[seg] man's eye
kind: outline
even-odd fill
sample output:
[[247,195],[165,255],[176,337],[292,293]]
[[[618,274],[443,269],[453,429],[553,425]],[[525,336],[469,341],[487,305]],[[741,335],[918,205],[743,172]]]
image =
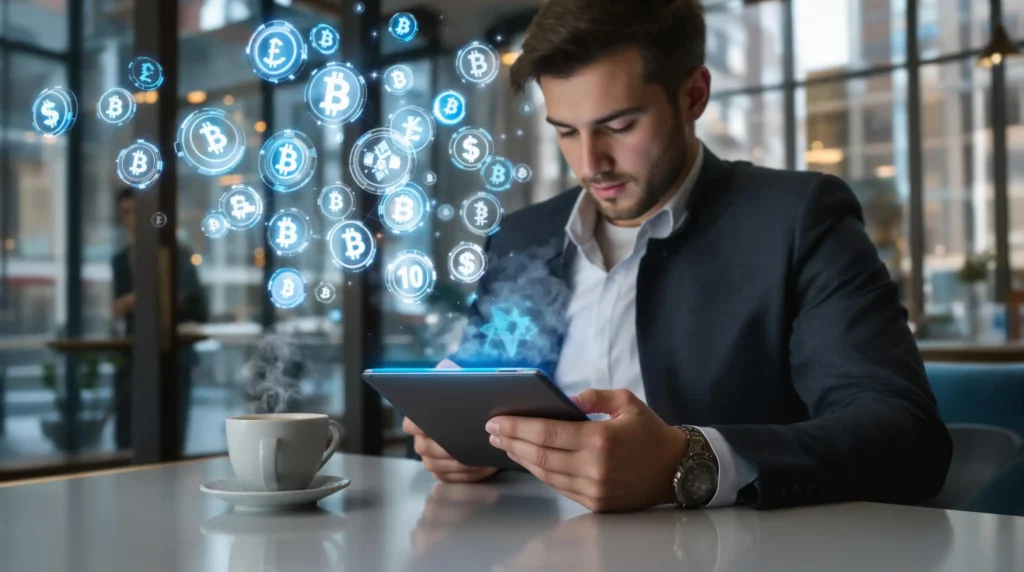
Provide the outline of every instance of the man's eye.
[[574,130],[569,130],[571,131],[560,131],[558,135],[562,138],[568,138],[576,135],[578,133]]
[[613,133],[618,134],[622,134],[627,132],[631,130],[635,126],[636,122],[631,122],[626,125],[620,128],[609,127],[609,130]]

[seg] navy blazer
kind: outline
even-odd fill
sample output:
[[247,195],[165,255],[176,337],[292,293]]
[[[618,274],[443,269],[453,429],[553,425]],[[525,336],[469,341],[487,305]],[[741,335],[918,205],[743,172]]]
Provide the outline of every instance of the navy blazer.
[[[940,416],[896,287],[864,229],[861,206],[848,186],[836,177],[816,173],[773,170],[742,162],[723,162],[706,148],[703,168],[688,201],[686,223],[668,239],[651,239],[638,273],[636,323],[641,370],[648,404],[666,423],[716,427],[739,455],[756,467],[758,478],[739,492],[737,502],[759,508],[839,501],[917,502],[939,493],[951,459],[951,440]],[[512,294],[521,302],[525,291],[538,299],[528,303],[543,338],[561,339],[565,320],[535,319],[566,312],[570,272],[577,248],[566,239],[564,229],[581,190],[577,188],[508,216],[487,245],[489,268],[469,312],[470,327],[455,360],[462,365],[506,365],[481,355],[481,325],[491,318],[491,308]],[[534,363],[504,359],[555,371],[560,342],[544,355],[534,353]],[[541,253],[547,272],[538,275],[528,262],[528,253]],[[533,273],[532,283],[518,277]]]

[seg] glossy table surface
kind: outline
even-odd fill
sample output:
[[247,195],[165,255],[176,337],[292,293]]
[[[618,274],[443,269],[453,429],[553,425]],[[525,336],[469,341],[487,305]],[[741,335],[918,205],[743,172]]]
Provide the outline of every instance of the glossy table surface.
[[230,505],[198,491],[203,482],[232,475],[226,458],[125,472],[0,488],[0,570],[5,572],[42,571],[268,571],[513,570],[634,571],[665,570],[852,571],[871,570],[1024,571],[1024,518],[865,503],[822,506],[761,512],[739,507],[683,512],[668,507],[627,514],[594,514],[557,494],[527,473],[504,473],[486,484],[441,485],[416,461],[339,454],[322,471],[351,479],[352,486],[321,501],[315,510],[266,515],[233,512]]

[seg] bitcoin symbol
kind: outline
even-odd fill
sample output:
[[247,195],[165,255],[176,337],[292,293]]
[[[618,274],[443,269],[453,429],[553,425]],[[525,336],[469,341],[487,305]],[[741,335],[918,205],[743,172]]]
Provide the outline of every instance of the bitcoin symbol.
[[496,165],[492,171],[491,184],[496,185],[500,185],[504,183],[506,179],[507,175],[505,167],[500,165]]
[[351,259],[354,260],[358,259],[366,250],[366,246],[360,234],[356,230],[349,228],[343,233],[342,237],[346,244],[346,256]]
[[485,56],[478,51],[474,50],[468,54],[468,55],[472,68],[470,72],[473,76],[479,79],[487,72],[488,66]]
[[447,100],[445,109],[444,110],[445,115],[451,116],[456,114],[459,110],[459,104],[457,99],[453,97],[449,97]]
[[123,104],[120,98],[116,95],[111,97],[108,101],[108,106],[107,115],[111,118],[115,118],[121,115],[123,111]]
[[330,298],[331,296],[331,292],[329,288],[325,286],[319,291],[320,297],[321,299],[326,300]]
[[232,208],[232,216],[240,220],[244,219],[249,214],[257,212],[257,208],[249,203],[244,195],[233,195],[230,200]]
[[527,170],[524,168],[520,168],[518,171],[518,177],[521,179],[525,179],[527,176]]
[[393,214],[393,219],[400,224],[404,224],[412,220],[415,214],[414,209],[415,204],[411,198],[403,196],[395,199],[395,206]]
[[280,48],[285,44],[279,39],[275,37],[270,39],[269,45],[270,45],[267,56],[262,59],[270,68],[275,68],[286,61],[285,57],[275,58],[275,56],[281,52]]
[[463,156],[469,163],[474,163],[481,157],[481,153],[477,146],[479,142],[475,137],[471,136],[467,137],[463,145],[464,151]]
[[460,273],[465,276],[471,276],[476,271],[476,267],[474,255],[468,251],[459,256],[460,263],[459,270]]
[[220,224],[218,220],[216,219],[210,219],[209,223],[208,224],[209,228],[212,233],[216,233],[219,229],[220,228]]
[[396,91],[402,91],[406,86],[407,80],[403,71],[401,70],[395,70],[392,74],[392,78],[393,86]]
[[418,142],[421,138],[419,134],[423,132],[423,127],[421,126],[422,118],[418,117],[409,116],[403,125],[406,139],[412,142]]
[[50,100],[45,100],[41,109],[41,113],[48,118],[44,122],[45,125],[51,128],[56,128],[59,118],[59,114],[54,110],[55,104]]
[[280,247],[285,249],[298,242],[297,227],[290,217],[283,217],[277,224],[279,232],[276,242]]
[[283,285],[281,291],[281,295],[285,298],[290,298],[294,296],[295,292],[295,285],[294,281],[290,278],[284,278]]
[[148,169],[148,160],[145,154],[140,150],[136,150],[132,156],[133,162],[130,169],[131,174],[137,177]]
[[298,154],[292,144],[285,144],[279,149],[280,157],[279,161],[275,168],[282,177],[288,177],[290,174],[298,169]]
[[228,142],[226,137],[219,127],[213,125],[209,122],[204,122],[201,127],[200,134],[206,138],[208,145],[208,152],[215,154],[222,154]]
[[411,30],[411,26],[409,20],[405,17],[401,17],[399,21],[395,31],[397,35],[402,36],[409,34]]
[[333,72],[330,77],[325,77],[324,81],[327,85],[327,89],[323,101],[318,105],[329,115],[333,117],[348,108],[351,102],[348,96],[351,88],[349,84],[339,72]]
[[162,213],[158,212],[152,217],[151,221],[155,227],[159,228],[163,227],[166,223],[166,216]]
[[474,222],[476,226],[484,226],[487,222],[488,217],[489,219],[489,210],[486,203],[482,201],[478,201],[475,205],[476,213]]
[[153,80],[150,75],[155,69],[151,63],[145,62],[141,64],[142,70],[138,78],[140,82],[149,83]]
[[326,49],[333,45],[334,40],[333,35],[329,30],[323,30],[321,34],[321,38],[319,44],[321,48]]
[[332,212],[336,213],[342,210],[344,205],[343,202],[343,198],[339,192],[334,191],[329,194],[330,203],[329,208]]

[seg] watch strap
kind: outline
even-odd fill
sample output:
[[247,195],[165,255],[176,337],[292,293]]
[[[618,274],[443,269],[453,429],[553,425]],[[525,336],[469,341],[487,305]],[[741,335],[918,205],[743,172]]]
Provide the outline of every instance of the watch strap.
[[685,473],[687,465],[696,460],[711,461],[717,474],[719,467],[719,462],[711,446],[703,432],[696,427],[687,425],[681,425],[674,427],[687,434],[687,448],[686,453],[679,463],[673,482],[673,490],[676,498],[675,505],[680,508],[699,508],[703,505],[685,503],[678,493],[678,485]]

